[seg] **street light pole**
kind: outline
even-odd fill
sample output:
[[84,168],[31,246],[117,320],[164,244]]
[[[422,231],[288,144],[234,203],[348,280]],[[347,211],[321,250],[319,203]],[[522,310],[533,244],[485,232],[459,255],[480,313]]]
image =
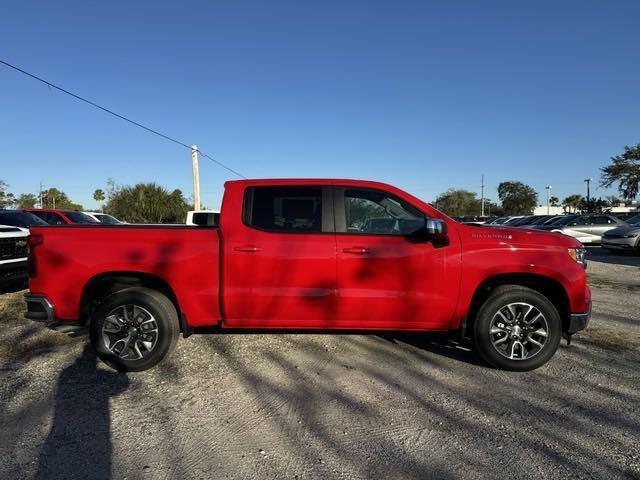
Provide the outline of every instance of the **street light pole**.
[[547,191],[547,215],[551,214],[550,213],[550,191],[552,187],[551,185],[545,187],[545,188]]
[[587,208],[587,213],[590,213],[590,183],[592,179],[588,178],[583,180],[586,184],[587,192],[586,204]]

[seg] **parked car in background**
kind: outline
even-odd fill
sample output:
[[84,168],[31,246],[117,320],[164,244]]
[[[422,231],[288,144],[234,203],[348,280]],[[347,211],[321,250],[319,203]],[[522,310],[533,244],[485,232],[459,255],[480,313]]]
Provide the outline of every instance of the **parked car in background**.
[[46,225],[46,222],[37,216],[25,211],[17,210],[0,209],[0,225],[18,227],[27,229],[31,226],[36,225]]
[[511,218],[512,217],[505,216],[503,217],[499,217],[495,219],[489,223],[484,223],[487,225],[501,225],[503,224]]
[[484,217],[477,215],[463,215],[465,216],[458,217],[457,220],[461,223],[470,223],[481,224],[485,222],[485,221]]
[[186,224],[193,226],[210,226],[219,225],[219,218],[220,214],[219,210],[196,210],[187,212]]
[[585,215],[579,215],[566,217],[556,222],[550,224],[539,226],[538,229],[562,233],[574,237],[582,243],[588,243],[599,244],[604,233],[615,228],[628,225],[626,223],[610,215],[602,214],[589,214]]
[[542,215],[527,225],[528,228],[535,228],[540,225],[544,225],[560,219],[564,217],[563,215]]
[[479,355],[495,367],[520,371],[531,370],[547,362],[557,349],[563,334],[570,335],[587,327],[591,309],[591,294],[586,282],[584,248],[572,237],[514,228],[494,228],[458,223],[412,195],[392,186],[370,181],[318,179],[266,179],[226,181],[219,226],[108,226],[86,225],[34,227],[29,238],[31,263],[26,317],[37,321],[87,322],[93,346],[101,359],[119,370],[146,370],[159,362],[173,349],[181,330],[186,337],[198,327],[242,329],[280,329],[455,331],[471,339]]
[[608,231],[603,235],[601,244],[603,248],[610,250],[620,250],[640,252],[640,214],[630,218],[626,222],[628,225],[621,226]]
[[542,218],[547,218],[547,219],[551,216],[543,215],[528,215],[510,224],[512,226],[518,226],[522,227],[529,226],[533,224],[537,221],[544,219]]
[[81,212],[84,214],[92,218],[98,222],[104,224],[115,225],[125,223],[111,215],[100,212]]
[[0,293],[12,290],[17,290],[26,287],[27,273],[27,257],[29,249],[27,239],[29,233],[27,229],[11,226],[0,225]]
[[52,225],[79,224],[84,224],[101,223],[82,212],[73,210],[59,209],[40,209],[34,208],[32,209],[23,209],[23,211],[31,213],[44,220],[47,224]]
[[640,215],[640,211],[636,210],[637,211],[625,212],[611,212],[610,214],[616,217],[621,220],[626,221],[639,215]]

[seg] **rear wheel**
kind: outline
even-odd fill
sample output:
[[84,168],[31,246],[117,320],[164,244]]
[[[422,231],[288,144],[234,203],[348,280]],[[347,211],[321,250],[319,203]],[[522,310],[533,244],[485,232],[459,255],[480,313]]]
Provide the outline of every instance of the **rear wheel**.
[[546,363],[555,353],[560,343],[562,332],[561,319],[555,307],[545,296],[534,290],[520,286],[511,285],[497,288],[480,309],[474,325],[474,346],[481,357],[490,364],[498,368],[515,371],[526,371],[535,369]]
[[168,355],[174,348],[179,335],[179,326],[177,312],[172,302],[164,295],[154,290],[146,288],[129,288],[114,294],[101,304],[91,317],[90,331],[92,344],[99,357],[110,366],[120,371],[141,371],[153,367]]

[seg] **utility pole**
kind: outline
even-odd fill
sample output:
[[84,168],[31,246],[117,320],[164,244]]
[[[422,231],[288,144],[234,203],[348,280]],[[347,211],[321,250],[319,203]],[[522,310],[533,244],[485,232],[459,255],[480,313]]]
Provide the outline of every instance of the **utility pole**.
[[42,187],[43,189],[42,181],[40,181],[39,188],[39,192],[40,208],[43,208],[43,194]]
[[484,217],[485,215],[484,207],[485,203],[484,192],[484,185],[485,187],[484,180],[484,175],[482,175],[481,178],[481,217]]
[[193,178],[193,190],[194,210],[201,210],[200,197],[199,174],[198,161],[198,152],[197,145],[192,145],[191,148],[192,168]]
[[586,204],[587,208],[587,213],[590,213],[591,208],[590,207],[590,183],[592,179],[588,178],[583,180],[586,184],[587,192]]
[[547,215],[551,214],[550,213],[550,193],[552,186],[549,185],[544,188],[547,190]]

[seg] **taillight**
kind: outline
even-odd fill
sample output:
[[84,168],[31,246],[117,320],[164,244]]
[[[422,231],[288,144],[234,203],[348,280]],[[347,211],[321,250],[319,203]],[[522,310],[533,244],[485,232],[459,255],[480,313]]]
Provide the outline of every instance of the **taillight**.
[[30,248],[32,249],[37,246],[43,243],[43,236],[40,234],[30,234],[27,239]]
[[27,261],[27,273],[30,278],[35,278],[37,271],[36,264],[36,260],[34,255],[34,251],[37,246],[43,244],[43,235],[35,233],[37,234],[30,234],[27,239],[29,247],[29,253]]

